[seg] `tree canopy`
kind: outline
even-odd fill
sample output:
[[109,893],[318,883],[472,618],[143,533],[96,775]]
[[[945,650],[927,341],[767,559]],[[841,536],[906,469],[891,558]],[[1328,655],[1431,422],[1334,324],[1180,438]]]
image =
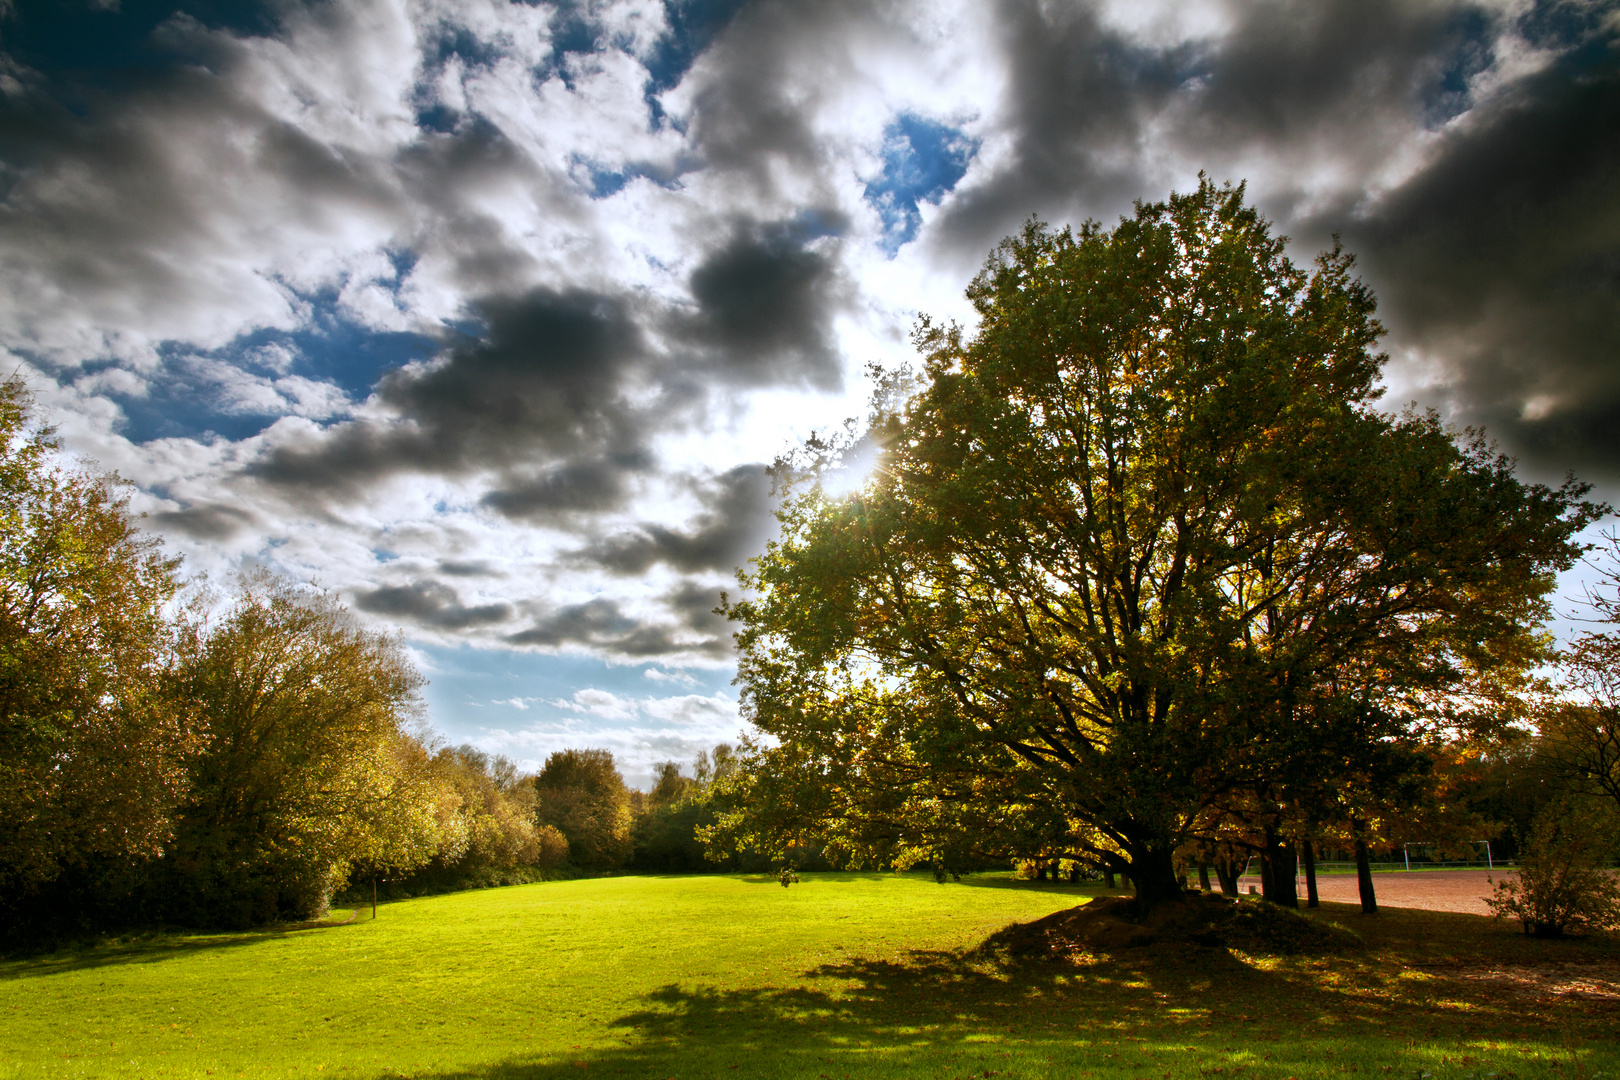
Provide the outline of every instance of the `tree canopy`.
[[192,741],[181,716],[169,708],[162,681],[172,656],[174,638],[165,608],[179,588],[176,559],[164,557],[154,541],[137,530],[115,482],[64,461],[49,429],[31,424],[29,395],[19,379],[0,381],[0,897],[52,881],[66,868],[97,858],[143,857],[161,851],[169,837],[174,803],[184,784],[182,761]]
[[1432,415],[1379,412],[1376,302],[1337,246],[1303,271],[1237,188],[1201,181],[1198,191],[1139,207],[1115,228],[1053,229],[1034,221],[999,247],[968,291],[981,321],[973,334],[924,320],[915,337],[926,363],[920,391],[876,406],[867,436],[882,449],[874,472],[852,495],[832,496],[821,483],[847,446],[823,442],[777,464],[783,534],[741,577],[745,595],[727,609],[737,622],[745,712],[769,740],[755,744],[728,834],[781,848],[811,830],[855,857],[947,864],[978,856],[1070,852],[1127,870],[1148,903],[1175,896],[1174,851],[1189,839],[1215,835],[1220,816],[1243,798],[1262,803],[1305,773],[1356,772],[1390,759],[1389,746],[1442,722],[1469,719],[1450,704],[1458,692],[1541,653],[1535,633],[1554,574],[1579,557],[1573,534],[1599,512],[1574,481],[1557,490],[1523,483],[1481,437],[1456,438]]

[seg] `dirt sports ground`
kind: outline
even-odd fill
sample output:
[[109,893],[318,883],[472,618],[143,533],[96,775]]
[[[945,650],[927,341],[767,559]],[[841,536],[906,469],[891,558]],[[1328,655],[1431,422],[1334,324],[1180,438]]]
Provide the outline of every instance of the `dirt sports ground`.
[[[1381,906],[1490,915],[1483,899],[1493,890],[1488,878],[1499,881],[1516,875],[1513,870],[1440,870],[1379,872],[1373,875],[1377,903]],[[1318,874],[1318,894],[1322,901],[1359,904],[1360,898],[1355,874]],[[1240,880],[1240,891],[1246,893],[1251,884],[1258,890],[1260,881],[1257,875],[1251,874]],[[1305,892],[1302,877],[1296,890],[1303,899]]]

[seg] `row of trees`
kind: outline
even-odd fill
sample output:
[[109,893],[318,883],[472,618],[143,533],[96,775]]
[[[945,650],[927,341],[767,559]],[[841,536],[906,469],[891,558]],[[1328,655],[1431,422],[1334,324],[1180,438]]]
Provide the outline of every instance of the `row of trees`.
[[75,465],[32,418],[26,388],[14,378],[0,385],[0,923],[7,938],[151,921],[232,926],[319,916],[337,890],[386,882],[417,892],[635,865],[690,870],[704,865],[691,831],[706,820],[709,782],[732,768],[728,747],[700,757],[692,779],[666,764],[651,795],[629,791],[607,751],[561,751],[535,777],[469,746],[436,746],[417,696],[423,683],[397,638],[366,630],[331,596],[258,572],[243,575],[229,597],[182,582],[178,565],[133,520],[114,480]]
[[[819,840],[848,860],[954,869],[1002,859],[1073,860],[1128,876],[1147,906],[1177,899],[1186,867],[1261,858],[1269,897],[1293,905],[1296,860],[1325,844],[1366,852],[1393,839],[1464,836],[1474,828],[1457,797],[1513,739],[1536,668],[1552,658],[1542,626],[1555,577],[1583,555],[1576,534],[1606,512],[1573,479],[1557,489],[1522,482],[1479,433],[1455,434],[1431,414],[1381,412],[1375,302],[1337,246],[1303,271],[1236,188],[1202,181],[1196,192],[1143,206],[1113,229],[1052,230],[1036,222],[1002,244],[968,292],[981,318],[975,334],[923,321],[915,339],[926,360],[922,382],[886,376],[865,432],[817,441],[776,464],[782,536],[740,576],[744,597],[733,602],[746,713],[765,738],[749,744],[712,840],[781,854]],[[833,495],[823,482],[861,443],[877,445],[879,466],[853,495]],[[1597,788],[1614,772],[1607,757],[1583,766]],[[1572,706],[1571,725],[1594,715]]]

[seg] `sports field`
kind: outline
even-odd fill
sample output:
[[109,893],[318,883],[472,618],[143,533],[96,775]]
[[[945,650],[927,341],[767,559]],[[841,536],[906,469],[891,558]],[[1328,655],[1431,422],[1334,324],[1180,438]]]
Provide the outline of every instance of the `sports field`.
[[1015,961],[970,951],[994,929],[1083,901],[1088,890],[986,877],[940,886],[924,875],[810,874],[789,890],[769,879],[731,876],[615,878],[522,886],[400,902],[342,925],[230,935],[161,937],[0,963],[0,1077],[579,1077],[582,1072],[641,1077],[896,1077],[1295,1078],[1362,1075],[1423,1080],[1620,1077],[1620,999],[1614,991],[1620,945],[1610,941],[1535,942],[1479,916],[1391,910],[1371,920],[1334,905],[1323,912],[1362,935],[1367,948],[1334,957],[1263,959],[1190,946],[1159,946],[1067,961]]
[[[1493,883],[1517,876],[1517,870],[1445,869],[1407,872],[1393,871],[1374,874],[1375,896],[1380,907],[1419,909],[1490,915],[1484,899],[1492,893]],[[1318,894],[1321,900],[1360,906],[1359,887],[1354,873],[1318,874]],[[1239,879],[1240,891],[1246,893],[1249,886],[1260,887],[1260,879],[1253,874]],[[1295,890],[1303,897],[1305,892],[1302,878]]]

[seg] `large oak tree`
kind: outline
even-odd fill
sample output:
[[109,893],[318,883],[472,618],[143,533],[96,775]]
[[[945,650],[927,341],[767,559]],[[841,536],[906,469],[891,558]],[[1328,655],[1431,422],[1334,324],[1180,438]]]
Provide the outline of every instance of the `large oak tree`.
[[1237,189],[1202,181],[1197,191],[1145,206],[1115,227],[1056,231],[1035,222],[1002,244],[968,292],[981,318],[976,333],[922,323],[926,376],[920,392],[875,413],[868,437],[883,449],[872,478],[851,495],[832,497],[819,480],[839,459],[836,445],[781,463],[783,536],[742,576],[745,597],[734,604],[746,711],[762,733],[724,835],[773,847],[817,833],[854,856],[908,862],[1065,849],[1127,868],[1145,903],[1178,895],[1172,856],[1235,791],[1264,791],[1297,773],[1301,754],[1350,767],[1429,722],[1429,707],[1471,680],[1531,655],[1551,578],[1579,555],[1571,536],[1597,512],[1574,482],[1557,491],[1525,484],[1479,439],[1458,439],[1430,415],[1380,413],[1374,299],[1337,248],[1303,271]]

